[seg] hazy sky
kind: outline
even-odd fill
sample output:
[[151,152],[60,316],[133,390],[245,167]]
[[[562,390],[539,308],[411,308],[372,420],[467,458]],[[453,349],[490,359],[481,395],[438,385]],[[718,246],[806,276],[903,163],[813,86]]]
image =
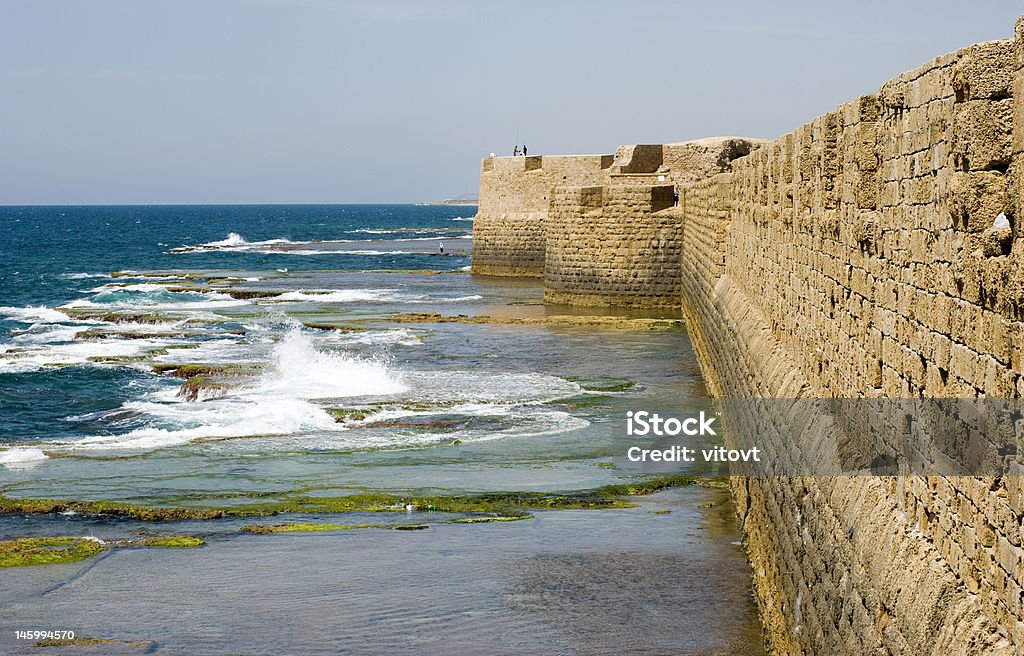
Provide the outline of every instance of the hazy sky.
[[1010,37],[1022,3],[1001,1],[711,2],[564,0],[498,2],[439,0],[0,0],[0,204],[344,202],[411,202],[476,192],[480,157],[491,152],[510,154],[518,133],[534,154],[611,152],[620,143],[656,143],[721,134],[774,137],[934,57],[978,41]]

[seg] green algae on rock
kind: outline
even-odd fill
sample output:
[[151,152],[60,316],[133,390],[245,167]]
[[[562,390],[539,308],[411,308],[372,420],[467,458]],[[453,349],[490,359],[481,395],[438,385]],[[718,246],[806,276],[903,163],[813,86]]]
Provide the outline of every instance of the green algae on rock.
[[180,536],[159,536],[146,538],[141,545],[148,547],[171,548],[194,548],[201,547],[206,545],[206,541],[199,537],[178,535]]
[[110,639],[89,637],[75,637],[73,638],[60,638],[39,640],[32,646],[37,647],[53,647],[76,646],[82,646],[89,647],[114,644],[116,641]]
[[[153,652],[157,645],[153,640],[134,640],[120,641],[111,639],[92,637],[76,637],[70,638],[56,638],[40,640],[34,643],[33,647],[41,648],[50,647],[87,647],[94,648],[102,646],[112,647],[116,645],[132,648],[131,653],[147,654]],[[103,653],[89,648],[85,653],[98,654]]]
[[607,393],[627,391],[636,388],[636,382],[625,379],[605,377],[593,377],[563,376],[564,380],[577,383],[586,391],[591,392],[602,392]]
[[236,364],[232,363],[222,364],[192,363],[161,363],[152,366],[153,372],[159,374],[167,374],[186,379],[196,376],[214,376],[235,377],[252,376],[260,374],[264,368],[261,364]]
[[231,386],[221,382],[215,381],[205,376],[198,375],[190,377],[181,385],[177,395],[187,401],[197,401],[204,391],[208,392],[221,391],[229,388]]
[[366,409],[343,408],[335,407],[323,408],[326,412],[334,418],[337,423],[342,423],[348,420],[357,421],[365,419],[374,410]]
[[95,556],[104,551],[106,547],[97,540],[77,537],[36,537],[34,538],[21,538],[0,542],[0,568],[18,567],[77,562]]
[[150,312],[114,311],[101,311],[66,307],[57,309],[75,319],[87,319],[103,321],[109,323],[136,323],[149,324],[172,323],[183,321],[184,317],[161,314]]
[[89,356],[85,359],[89,362],[100,364],[110,364],[114,365],[139,362],[149,360],[151,356],[147,355],[116,355],[114,356]]
[[250,525],[244,526],[239,530],[244,533],[259,534],[339,531],[345,530],[374,529],[403,530],[407,531],[428,529],[430,525],[422,524],[367,524],[349,525],[325,523],[295,523],[291,524],[261,525]]
[[502,515],[494,515],[469,517],[452,520],[448,523],[454,524],[471,524],[501,522],[510,522],[531,519],[535,516],[529,514]]
[[303,322],[303,325],[308,328],[313,329],[327,331],[352,332],[369,330],[364,326],[345,324],[336,324],[324,322]]
[[415,511],[516,514],[521,509],[610,509],[635,507],[622,497],[647,495],[667,488],[704,483],[700,478],[686,475],[666,475],[628,483],[610,485],[590,490],[558,493],[532,492],[500,492],[460,495],[424,495],[375,492],[359,492],[343,496],[323,497],[309,495],[318,488],[310,487],[271,501],[258,501],[259,494],[250,494],[254,503],[216,507],[147,506],[115,501],[70,501],[39,499],[12,499],[0,494],[0,515],[21,514],[46,514],[70,511],[85,514],[127,517],[148,521],[195,520],[217,519],[225,517],[256,517],[290,513],[326,513],[337,514],[356,511],[373,512],[405,512],[410,505]]

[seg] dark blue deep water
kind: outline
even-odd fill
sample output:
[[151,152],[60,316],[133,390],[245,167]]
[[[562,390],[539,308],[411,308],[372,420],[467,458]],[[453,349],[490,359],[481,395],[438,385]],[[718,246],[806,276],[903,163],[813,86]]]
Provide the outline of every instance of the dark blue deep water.
[[[97,286],[91,280],[61,278],[76,273],[102,273],[126,269],[232,268],[263,269],[390,269],[457,268],[469,264],[468,256],[448,258],[444,262],[409,248],[401,254],[357,255],[334,253],[311,256],[235,251],[171,254],[170,248],[221,241],[234,232],[249,242],[284,239],[294,242],[321,240],[346,240],[375,241],[389,239],[436,238],[440,241],[470,234],[475,207],[396,205],[218,205],[210,206],[110,206],[0,207],[0,289],[3,305],[14,306],[62,303],[77,291]],[[403,242],[423,249],[424,244]],[[430,239],[431,254],[437,245]]]

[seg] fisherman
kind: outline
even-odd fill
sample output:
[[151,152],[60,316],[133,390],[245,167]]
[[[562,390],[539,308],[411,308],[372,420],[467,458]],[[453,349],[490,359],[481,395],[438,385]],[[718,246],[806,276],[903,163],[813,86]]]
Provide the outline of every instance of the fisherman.
[[517,145],[514,147],[513,156],[518,156],[520,153],[518,145]]
[[527,147],[524,142],[524,144],[522,150],[522,152],[523,156],[527,156]]

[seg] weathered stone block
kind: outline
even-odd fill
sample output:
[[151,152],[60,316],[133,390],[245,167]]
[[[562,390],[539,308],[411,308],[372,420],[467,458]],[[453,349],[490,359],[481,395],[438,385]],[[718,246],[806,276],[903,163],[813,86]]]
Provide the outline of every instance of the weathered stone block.
[[1009,165],[1012,151],[1011,136],[1013,120],[1013,105],[1012,98],[998,101],[982,100],[969,101],[955,105],[952,152],[957,169],[965,171],[1004,170]]
[[947,192],[947,205],[955,228],[969,232],[977,233],[991,228],[998,215],[1010,211],[1006,190],[1006,176],[999,171],[983,171],[979,172],[956,172],[950,177]]
[[999,100],[1010,96],[1013,82],[1013,75],[1016,68],[1014,43],[1010,41],[994,41],[975,45],[966,49],[954,67],[952,83],[957,102],[981,99]]

